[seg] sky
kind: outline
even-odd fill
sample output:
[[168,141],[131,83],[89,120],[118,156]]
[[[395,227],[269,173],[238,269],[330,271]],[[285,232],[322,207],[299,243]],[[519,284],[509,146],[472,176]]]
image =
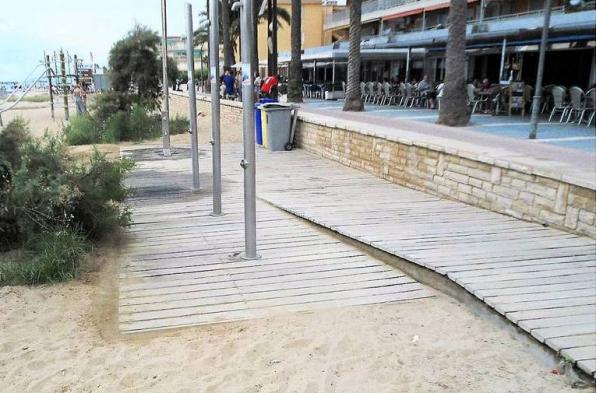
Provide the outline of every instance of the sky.
[[[161,34],[161,0],[103,0],[99,1],[79,0],[0,0],[0,81],[22,81],[42,59],[44,51],[50,52],[62,49],[69,52],[71,56],[77,54],[86,63],[90,63],[90,52],[93,53],[94,63],[107,67],[109,51],[114,42],[123,37],[136,23],[147,26]],[[193,7],[193,23],[195,27],[198,22],[198,13],[205,9],[206,0],[167,0],[168,35],[186,35],[185,3],[191,3]]]

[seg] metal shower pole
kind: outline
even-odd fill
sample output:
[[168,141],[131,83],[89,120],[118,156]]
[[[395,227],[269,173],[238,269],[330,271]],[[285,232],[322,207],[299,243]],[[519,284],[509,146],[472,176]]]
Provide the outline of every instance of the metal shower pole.
[[545,0],[544,9],[544,21],[541,40],[538,66],[535,90],[532,105],[531,119],[530,121],[531,127],[529,137],[529,139],[536,139],[538,122],[538,113],[540,110],[540,104],[542,92],[542,84],[546,49],[550,24],[551,8],[551,0]]
[[211,141],[212,147],[213,209],[212,214],[216,216],[222,214],[222,206],[221,193],[222,189],[221,182],[221,152],[220,129],[220,107],[219,82],[219,9],[217,0],[209,0],[209,58],[210,66],[211,100],[212,130],[212,137]]
[[252,0],[241,0],[233,4],[233,9],[240,8],[241,36],[242,90],[243,118],[243,137],[244,157],[240,164],[244,171],[244,199],[245,221],[245,253],[241,256],[245,259],[259,259],[256,247],[256,184],[255,177],[256,173],[255,160],[254,106],[253,77],[251,67],[251,42],[254,38],[252,34]]
[[196,96],[194,68],[194,55],[193,34],[192,11],[192,5],[188,2],[186,5],[187,31],[187,38],[186,42],[187,60],[188,79],[189,105],[191,144],[191,148],[193,184],[193,190],[196,191],[200,189],[199,166],[198,136],[197,123]]
[[169,91],[168,84],[167,61],[167,21],[166,0],[162,0],[161,3],[162,31],[162,68],[163,76],[162,80],[163,96],[162,120],[163,148],[163,155],[167,157],[171,156],[170,143],[169,118]]

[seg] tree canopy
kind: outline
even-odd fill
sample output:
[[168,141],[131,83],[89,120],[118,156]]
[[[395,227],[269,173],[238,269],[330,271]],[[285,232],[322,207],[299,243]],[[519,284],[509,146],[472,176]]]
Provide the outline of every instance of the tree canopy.
[[[162,73],[160,51],[161,39],[157,33],[144,26],[136,25],[125,37],[114,44],[110,51],[109,62],[111,87],[118,92],[132,94],[136,97],[136,101],[141,102],[150,107],[156,107],[159,102],[159,98],[161,94],[161,79]],[[177,73],[176,65],[172,59],[168,59],[169,83],[176,79]]]

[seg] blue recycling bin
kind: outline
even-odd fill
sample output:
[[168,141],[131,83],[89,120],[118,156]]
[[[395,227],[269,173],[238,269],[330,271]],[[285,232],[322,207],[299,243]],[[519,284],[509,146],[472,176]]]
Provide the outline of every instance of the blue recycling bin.
[[262,125],[261,112],[259,108],[260,104],[255,104],[254,110],[255,118],[255,136],[256,144],[261,145],[263,144],[262,131]]
[[258,107],[262,104],[268,103],[277,102],[277,100],[268,98],[261,98],[257,104],[255,104],[255,110],[254,108],[255,116],[255,134],[256,144],[263,145],[263,129],[261,111]]

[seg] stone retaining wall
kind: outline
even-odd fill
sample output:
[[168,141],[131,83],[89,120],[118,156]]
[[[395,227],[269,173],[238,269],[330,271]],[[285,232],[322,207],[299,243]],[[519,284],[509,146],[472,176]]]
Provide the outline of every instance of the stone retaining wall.
[[[364,171],[397,184],[508,215],[517,218],[535,222],[596,238],[596,192],[593,186],[569,179],[560,174],[541,174],[536,170],[508,162],[483,158],[437,146],[431,146],[419,142],[370,134],[341,125],[327,125],[313,117],[304,114],[299,117],[296,133],[296,143],[298,147],[353,168]],[[240,103],[222,100],[221,105],[222,127],[242,127],[242,108]],[[198,98],[198,110],[209,113],[211,103],[205,98]]]

